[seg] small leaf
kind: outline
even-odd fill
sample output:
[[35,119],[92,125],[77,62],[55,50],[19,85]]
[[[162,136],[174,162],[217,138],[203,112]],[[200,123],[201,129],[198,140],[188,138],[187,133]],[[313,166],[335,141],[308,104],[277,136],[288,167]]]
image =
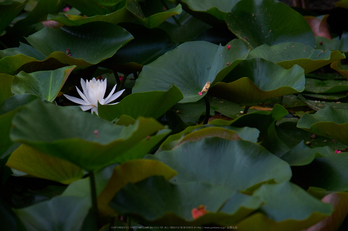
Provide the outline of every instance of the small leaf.
[[305,44],[314,47],[315,43],[314,37],[311,28],[305,20],[302,15],[283,3],[272,0],[244,0],[238,2],[232,9],[231,13],[228,14],[226,18],[227,25],[232,32],[247,45],[248,49],[252,49],[264,44],[270,45],[270,46],[286,42],[296,42]]
[[196,102],[205,95],[198,95],[208,81],[213,85],[217,82],[222,80],[238,63],[246,57],[247,51],[243,43],[238,40],[233,40],[228,44],[232,47],[229,51],[224,47],[202,41],[190,42],[182,44],[175,49],[166,53],[155,61],[145,66],[139,76],[133,89],[133,92],[142,92],[163,90],[167,90],[172,84],[178,87],[185,97],[179,102],[182,103]]
[[220,98],[226,99],[233,102],[248,106],[252,106],[271,98],[277,97],[300,92],[304,90],[305,80],[304,71],[300,66],[296,65],[287,70],[269,61],[258,58],[252,58],[254,59],[249,59],[242,62],[225,78],[223,82],[218,83],[210,89],[210,93]]
[[50,156],[42,153],[26,145],[22,145],[14,151],[10,156],[6,164],[6,165],[10,167],[29,174],[38,177],[55,181],[65,184],[69,184],[83,177],[84,173],[83,173],[82,169],[71,163],[65,160]]
[[64,67],[56,70],[50,71],[41,71],[28,74],[22,71],[14,77],[12,84],[12,92],[16,94],[22,94],[29,93],[37,96],[47,100],[48,101],[52,102],[57,96],[68,77],[75,67],[67,66],[69,67]]
[[138,160],[134,160],[128,161],[114,168],[113,173],[106,186],[98,197],[98,205],[101,213],[105,215],[112,215],[115,213],[108,205],[112,199],[120,189],[129,183],[135,183],[143,180],[151,176],[158,175],[162,175],[167,181],[171,178],[176,175],[176,171],[175,171],[161,162],[153,160],[140,159]]

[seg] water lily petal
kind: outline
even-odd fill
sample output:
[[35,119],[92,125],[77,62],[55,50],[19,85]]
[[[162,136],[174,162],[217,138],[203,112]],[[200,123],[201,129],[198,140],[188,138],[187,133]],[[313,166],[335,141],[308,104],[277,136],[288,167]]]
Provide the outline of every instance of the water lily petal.
[[126,90],[124,89],[122,90],[121,90],[112,95],[107,101],[104,102],[107,104],[115,100],[122,95],[122,93]]
[[85,102],[86,103],[82,105],[90,105],[91,103],[89,99],[79,90],[80,89],[76,87],[78,93]]
[[103,98],[103,103],[100,101],[101,104],[105,104],[106,101],[107,103],[109,99],[115,91],[117,86],[117,84],[115,84],[108,96],[104,99]]
[[89,103],[79,98],[71,96],[64,94],[63,94],[67,99],[75,103],[82,105],[90,105]]
[[84,111],[86,111],[93,108],[93,106],[89,105],[83,105],[79,107]]

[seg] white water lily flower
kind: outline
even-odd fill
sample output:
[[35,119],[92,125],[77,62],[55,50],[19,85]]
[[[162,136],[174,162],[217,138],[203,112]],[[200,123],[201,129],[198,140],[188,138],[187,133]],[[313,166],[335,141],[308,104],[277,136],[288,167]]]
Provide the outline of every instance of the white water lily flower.
[[80,108],[84,111],[91,109],[91,113],[95,112],[98,116],[98,102],[103,105],[113,105],[119,103],[110,103],[117,99],[123,93],[125,89],[118,91],[114,94],[117,85],[115,85],[107,97],[104,99],[105,94],[107,86],[107,79],[101,80],[97,80],[94,78],[91,80],[86,82],[81,78],[81,85],[83,90],[83,94],[77,86],[76,88],[82,99],[64,94],[66,98],[73,102],[81,105]]

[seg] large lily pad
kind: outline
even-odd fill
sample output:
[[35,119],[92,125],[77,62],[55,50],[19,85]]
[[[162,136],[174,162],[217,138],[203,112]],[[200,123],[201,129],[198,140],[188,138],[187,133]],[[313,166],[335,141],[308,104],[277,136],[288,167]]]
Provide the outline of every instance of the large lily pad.
[[0,124],[1,128],[0,133],[0,155],[4,153],[13,143],[10,138],[10,130],[12,126],[11,122],[13,118],[20,108],[37,98],[36,96],[28,94],[23,94],[25,95],[15,95],[7,99],[1,104],[0,105]]
[[27,27],[33,24],[43,21],[47,19],[47,14],[54,14],[59,12],[64,7],[65,3],[65,2],[57,0],[42,0],[44,1],[40,1],[36,2],[35,6],[26,16],[26,17],[16,22],[14,26],[13,25],[13,29],[19,29],[19,30],[25,27]]
[[314,36],[310,27],[302,15],[283,3],[273,0],[244,0],[238,2],[233,8],[231,13],[227,14],[226,21],[229,29],[251,49],[255,48],[263,44],[274,45],[287,42],[296,42],[305,44],[314,47],[315,43]]
[[58,52],[62,55],[68,56],[69,54],[75,59],[82,59],[92,64],[98,63],[114,55],[118,49],[119,49],[133,38],[131,34],[121,27],[110,23],[100,22],[94,22],[75,27],[62,27],[58,29],[52,28],[45,28],[27,37],[27,41],[37,50],[47,57],[54,52]]
[[325,156],[316,158],[311,164],[304,166],[300,166],[293,169],[293,180],[300,182],[306,187],[313,187],[322,188],[330,192],[342,192],[348,190],[347,182],[348,178],[347,170],[348,164],[348,152],[335,153],[331,151],[330,155]]
[[110,12],[107,14],[99,14],[89,17],[83,17],[81,16],[77,18],[72,19],[66,18],[68,17],[50,15],[49,18],[53,20],[68,26],[79,26],[87,23],[94,22],[107,22],[117,24],[126,22],[130,22],[139,24],[151,29],[158,26],[168,18],[181,13],[182,11],[181,5],[179,4],[174,8],[170,9],[166,11],[157,13],[146,17],[142,11],[140,5],[134,0],[127,0],[124,7],[114,12]]
[[257,128],[260,132],[260,136],[259,134],[258,140],[261,144],[274,154],[278,155],[278,156],[283,154],[289,151],[288,146],[281,140],[279,138],[275,130],[275,126],[276,122],[288,114],[288,112],[285,108],[278,104],[276,104],[271,111],[257,111],[242,115],[231,121],[219,120],[214,120],[209,124],[222,125],[226,126],[230,125],[234,127],[248,127]]
[[192,11],[201,12],[205,12],[212,15],[218,19],[221,20],[225,20],[226,15],[227,15],[238,1],[239,0],[225,0],[215,1],[203,0],[199,1],[191,0],[183,0],[182,2],[188,6]]
[[123,114],[136,118],[139,116],[148,117],[158,118],[168,110],[179,101],[183,98],[183,96],[179,89],[175,86],[173,86],[167,91],[162,91],[144,92],[134,93],[129,95],[125,97],[122,101],[115,105],[99,105],[98,110],[100,117],[106,119],[110,121],[120,117]]
[[128,161],[114,168],[112,175],[106,186],[103,190],[98,197],[98,206],[101,213],[110,215],[114,215],[115,211],[111,209],[108,205],[117,192],[123,187],[129,183],[135,183],[143,180],[151,176],[157,175],[158,176],[163,176],[167,181],[171,178],[176,175],[176,171],[167,166],[159,161],[143,159],[135,160]]
[[102,63],[102,65],[110,68],[111,69],[116,70],[125,74],[133,73],[141,71],[143,66],[152,62],[169,50],[174,48],[174,44],[168,34],[161,30],[156,28],[152,29],[149,29],[140,25],[128,23],[125,23],[121,25],[134,36],[134,39],[127,44],[119,50],[117,52],[114,56],[107,60]]
[[297,127],[313,133],[334,139],[339,141],[345,144],[348,144],[348,116],[345,109],[334,109],[331,107],[327,107],[320,110],[314,114],[304,114],[298,122]]
[[75,67],[67,66],[69,67],[64,67],[56,70],[50,71],[41,71],[28,74],[24,72],[20,72],[19,74],[15,76],[12,82],[12,92],[16,94],[22,94],[29,93],[37,96],[47,100],[51,102],[55,99],[60,91],[66,80]]
[[[131,214],[143,220],[145,219],[155,225],[168,226],[199,226],[205,224],[232,224],[237,220],[251,212],[260,206],[262,202],[260,199],[249,196],[244,196],[229,188],[213,186],[209,184],[198,182],[192,182],[176,184],[169,183],[163,177],[155,176],[135,184],[129,184],[120,190],[113,199],[110,204],[119,214]],[[231,197],[238,197],[239,201],[232,206],[230,205],[224,206],[223,212],[219,212],[220,207]],[[193,217],[193,211],[201,206],[209,213],[197,218]]]
[[254,186],[270,181],[275,182],[282,182],[290,179],[291,175],[291,171],[289,165],[285,162],[276,157],[260,145],[248,141],[236,140],[230,140],[215,137],[211,138],[207,138],[193,142],[187,142],[172,150],[159,152],[152,156],[148,155],[145,158],[155,159],[160,161],[171,167],[179,173],[171,179],[171,182],[193,182],[191,181],[205,182],[213,185],[227,187],[236,190],[245,190],[250,189]]
[[290,94],[301,92],[304,90],[305,82],[304,70],[300,66],[296,65],[289,69],[288,70],[283,68],[278,65],[260,58],[255,58],[246,60],[241,63],[225,78],[223,82],[218,83],[211,89],[210,93],[220,98],[223,98],[233,102],[248,106],[252,106],[271,98],[278,97]]
[[283,43],[271,46],[264,44],[252,50],[249,55],[250,58],[258,57],[276,63],[286,69],[291,68],[295,64],[301,66],[305,71],[306,74],[320,68],[331,63],[345,58],[345,55],[338,51],[330,51],[315,49],[310,46],[300,43],[290,42],[292,43]]
[[27,1],[20,2],[16,1],[2,1],[0,4],[0,35],[12,21],[22,10],[25,6],[27,2]]
[[79,179],[83,177],[84,174],[81,168],[65,160],[56,158],[52,156],[46,155],[26,145],[22,145],[14,151],[10,156],[6,164],[8,166],[12,168],[16,169],[34,176],[42,178],[56,181],[64,184],[68,184]]
[[180,101],[181,103],[196,102],[204,96],[205,92],[199,94],[208,81],[212,85],[221,80],[239,63],[246,57],[248,52],[242,42],[238,40],[233,40],[229,44],[230,48],[219,46],[206,42],[201,41],[184,43],[173,50],[168,52],[150,64],[145,65],[133,89],[133,92],[145,92],[150,91],[167,90],[173,84],[179,88],[185,97]]
[[43,230],[80,230],[86,217],[90,206],[90,202],[89,198],[69,197],[63,197],[59,196],[47,201],[46,201],[21,209],[14,210],[15,212],[24,226],[28,231]]
[[[286,231],[297,230],[302,230],[315,224],[332,213],[333,210],[331,205],[323,203],[306,192],[298,186],[289,182],[286,182],[278,184],[267,184],[263,185],[256,191],[254,195],[259,197],[265,201],[260,209],[261,213],[255,213],[236,225],[241,230],[252,230],[259,231],[268,230],[273,231],[282,230]],[[285,206],[288,209],[284,209]]]
[[192,141],[202,139],[208,137],[220,137],[225,139],[234,140],[244,139],[256,143],[260,132],[258,129],[249,127],[240,127],[242,128],[225,126],[223,127],[219,127],[211,125],[197,125],[195,126],[190,126],[184,130],[176,134],[170,136],[164,141],[162,143],[157,152],[160,152],[166,150],[170,150],[178,146],[183,143],[188,141]]
[[[117,162],[121,162],[140,157],[149,151],[146,142],[147,138],[150,139],[149,143],[154,145],[151,139],[158,142],[170,131],[153,119],[139,118],[133,125],[125,126],[114,125],[104,120],[89,113],[85,113],[72,107],[58,107],[56,105],[35,101],[17,113],[12,122],[13,126],[11,133],[11,139],[15,142],[20,142],[32,147],[43,153],[67,160],[86,170],[96,170]],[[128,154],[134,149],[138,150],[132,155]],[[147,149],[139,148],[138,144],[142,146],[145,145]],[[152,135],[158,131],[161,131],[158,134]]]
[[323,81],[318,79],[306,78],[306,82],[305,89],[306,92],[317,93],[331,94],[334,93],[346,92],[348,89],[348,81],[346,80],[327,80]]

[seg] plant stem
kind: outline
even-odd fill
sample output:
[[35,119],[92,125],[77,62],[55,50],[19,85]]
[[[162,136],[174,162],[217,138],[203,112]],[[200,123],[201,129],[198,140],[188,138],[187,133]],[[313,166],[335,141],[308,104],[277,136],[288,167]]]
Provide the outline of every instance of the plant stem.
[[210,116],[210,104],[209,100],[206,96],[202,97],[204,98],[206,107],[206,111],[204,120],[203,124],[207,124]]
[[280,96],[279,99],[279,104],[282,105],[283,103],[284,96]]
[[247,114],[250,107],[251,106],[245,106],[243,113],[243,114]]
[[91,194],[92,208],[93,212],[96,222],[98,228],[98,230],[100,226],[101,227],[99,219],[99,213],[97,203],[97,196],[96,189],[95,176],[93,171],[89,171],[90,186]]

